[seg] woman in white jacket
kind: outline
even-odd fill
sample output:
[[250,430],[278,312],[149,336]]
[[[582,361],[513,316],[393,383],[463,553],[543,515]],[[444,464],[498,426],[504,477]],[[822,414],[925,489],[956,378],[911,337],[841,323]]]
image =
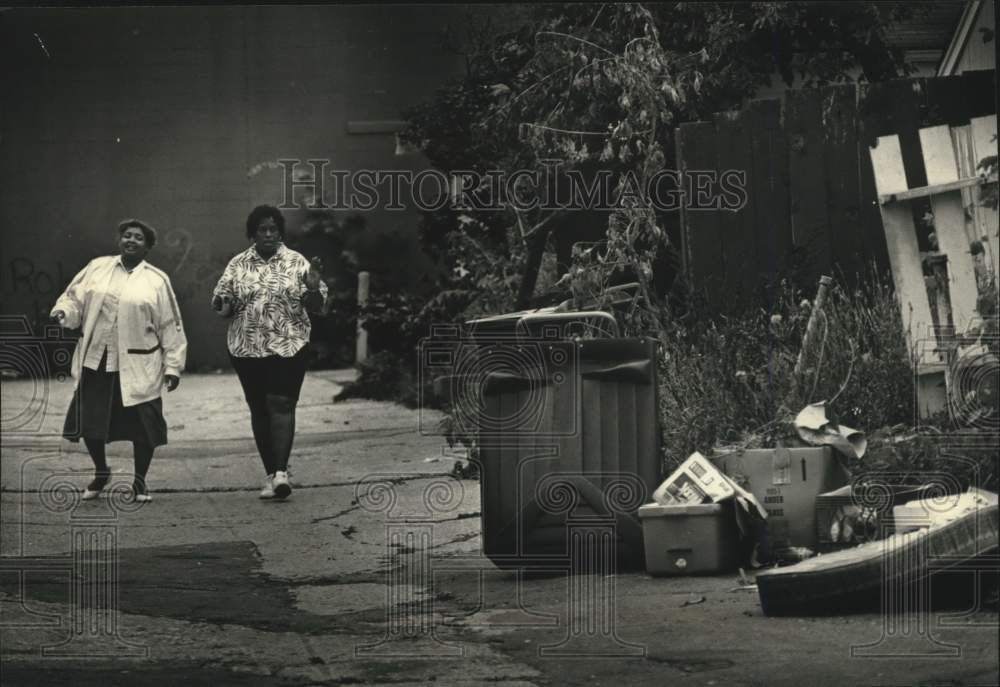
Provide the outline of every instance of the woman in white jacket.
[[84,492],[83,499],[96,498],[111,478],[105,455],[105,443],[122,440],[133,442],[134,458],[133,496],[138,501],[149,501],[145,480],[155,447],[167,443],[167,430],[162,411],[162,386],[171,391],[177,388],[186,357],[186,341],[180,312],[168,275],[143,260],[157,239],[153,228],[138,220],[128,219],[118,225],[120,255],[95,258],[78,273],[55,304],[50,317],[67,329],[83,328],[71,362],[76,389],[65,419],[63,437],[75,442],[82,438],[95,465],[95,476]]

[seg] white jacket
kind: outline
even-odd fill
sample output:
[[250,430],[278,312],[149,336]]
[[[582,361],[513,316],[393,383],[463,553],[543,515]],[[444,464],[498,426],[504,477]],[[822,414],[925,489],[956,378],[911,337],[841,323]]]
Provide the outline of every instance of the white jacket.
[[[128,407],[160,397],[165,375],[179,376],[185,365],[187,344],[179,308],[168,275],[143,260],[129,275],[120,297],[117,324],[120,380],[123,405]],[[119,256],[97,257],[77,274],[55,304],[52,313],[60,310],[65,314],[64,327],[83,329],[82,337],[77,343],[72,362],[72,374],[78,385],[87,348],[90,344],[108,283]]]

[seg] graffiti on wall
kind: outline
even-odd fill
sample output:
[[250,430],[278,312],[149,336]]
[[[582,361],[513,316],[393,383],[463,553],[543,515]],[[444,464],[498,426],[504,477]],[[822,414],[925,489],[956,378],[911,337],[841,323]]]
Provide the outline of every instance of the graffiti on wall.
[[52,262],[39,260],[35,257],[17,256],[3,261],[0,271],[0,291],[3,295],[4,312],[26,315],[33,324],[47,321],[48,313],[58,296],[76,273],[78,269],[61,261]]
[[182,307],[189,301],[192,314],[196,311],[207,310],[213,288],[222,274],[231,255],[215,255],[202,243],[197,242],[185,228],[169,229],[157,249],[160,254],[156,262],[170,275],[174,290]]
[[[63,260],[42,259],[37,256],[20,255],[4,260],[0,266],[0,291],[3,295],[4,310],[26,315],[33,322],[44,321],[55,301],[85,263],[70,264]],[[190,233],[183,229],[173,229],[166,234],[150,257],[150,262],[160,267],[169,274],[179,301],[183,306],[187,300],[192,302],[192,316],[196,302],[208,302],[212,289],[221,275],[230,256],[213,256],[194,241]]]

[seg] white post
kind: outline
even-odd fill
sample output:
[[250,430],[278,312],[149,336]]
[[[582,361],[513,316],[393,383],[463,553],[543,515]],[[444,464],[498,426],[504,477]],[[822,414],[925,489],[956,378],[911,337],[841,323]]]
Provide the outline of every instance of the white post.
[[[368,334],[363,325],[363,318],[359,316],[357,324],[356,357],[355,364],[359,365],[367,359],[368,355]],[[366,305],[368,300],[370,287],[370,273],[367,271],[361,271],[358,275],[358,305],[362,308]]]

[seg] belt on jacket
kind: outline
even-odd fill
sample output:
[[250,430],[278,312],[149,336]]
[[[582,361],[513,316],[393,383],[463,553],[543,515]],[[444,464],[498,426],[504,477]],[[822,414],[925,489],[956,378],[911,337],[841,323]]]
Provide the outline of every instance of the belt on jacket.
[[132,354],[150,354],[154,353],[163,347],[159,344],[149,349],[135,349],[131,348],[127,349],[127,353]]

